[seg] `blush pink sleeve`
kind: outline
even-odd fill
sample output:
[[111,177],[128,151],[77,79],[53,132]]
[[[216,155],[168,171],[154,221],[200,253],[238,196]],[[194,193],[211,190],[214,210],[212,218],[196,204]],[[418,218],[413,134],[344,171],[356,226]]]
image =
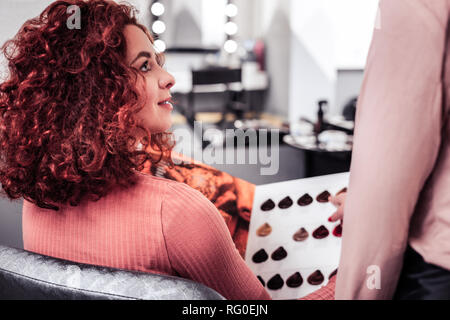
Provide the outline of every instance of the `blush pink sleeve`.
[[199,282],[215,290],[227,299],[232,300],[255,300],[270,299],[269,295],[257,278],[242,259],[232,240],[224,220],[214,205],[199,192],[183,184],[169,185],[162,204],[162,229],[171,266],[180,276]]
[[322,287],[319,289],[300,299],[298,300],[334,300],[336,278],[336,277],[337,276],[333,276],[329,281],[326,286]]
[[343,239],[339,270],[336,285],[336,299],[391,299],[394,293],[403,262],[404,251],[407,244],[410,221],[420,193],[434,167],[441,143],[441,133],[444,111],[443,82],[444,54],[446,50],[446,34],[449,0],[396,0],[381,0],[379,14],[365,71],[365,76],[357,107],[356,123],[349,189],[346,200]]

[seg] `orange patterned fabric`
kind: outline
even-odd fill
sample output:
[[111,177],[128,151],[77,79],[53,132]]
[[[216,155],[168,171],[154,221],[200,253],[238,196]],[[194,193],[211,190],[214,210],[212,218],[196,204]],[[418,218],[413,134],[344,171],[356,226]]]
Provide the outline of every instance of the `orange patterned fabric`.
[[175,162],[183,162],[176,165],[172,168],[166,166],[161,170],[155,167],[151,168],[148,162],[142,172],[156,175],[157,169],[163,173],[159,174],[164,178],[184,183],[199,191],[209,200],[214,204],[224,219],[226,223],[236,247],[243,258],[245,257],[245,251],[247,243],[250,217],[252,209],[253,198],[255,190],[255,185],[209,166],[178,154],[174,154]]

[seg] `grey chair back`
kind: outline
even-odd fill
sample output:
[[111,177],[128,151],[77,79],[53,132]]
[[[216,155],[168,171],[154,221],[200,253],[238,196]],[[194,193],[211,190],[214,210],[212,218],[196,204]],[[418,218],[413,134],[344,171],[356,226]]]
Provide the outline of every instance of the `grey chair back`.
[[174,300],[225,300],[222,296],[215,291],[199,283],[189,280],[176,277],[145,273],[84,264],[54,258],[22,250],[0,245],[0,299],[28,299],[51,300]]

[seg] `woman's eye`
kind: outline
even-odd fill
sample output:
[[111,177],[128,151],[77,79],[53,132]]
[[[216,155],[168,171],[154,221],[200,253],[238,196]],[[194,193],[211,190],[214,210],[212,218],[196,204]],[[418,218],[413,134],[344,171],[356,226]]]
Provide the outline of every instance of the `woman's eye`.
[[148,61],[147,61],[141,66],[140,71],[145,72],[151,71],[150,70],[148,65]]

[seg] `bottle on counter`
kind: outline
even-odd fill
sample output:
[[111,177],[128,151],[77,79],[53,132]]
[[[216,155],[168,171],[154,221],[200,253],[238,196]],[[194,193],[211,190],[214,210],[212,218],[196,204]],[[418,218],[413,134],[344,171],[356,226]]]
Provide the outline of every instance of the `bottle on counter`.
[[[326,100],[319,100],[318,102],[318,106],[317,121],[315,125],[314,132],[317,138],[319,134],[323,131],[324,113],[326,110],[328,105],[328,101]],[[317,141],[318,143],[318,138]]]

